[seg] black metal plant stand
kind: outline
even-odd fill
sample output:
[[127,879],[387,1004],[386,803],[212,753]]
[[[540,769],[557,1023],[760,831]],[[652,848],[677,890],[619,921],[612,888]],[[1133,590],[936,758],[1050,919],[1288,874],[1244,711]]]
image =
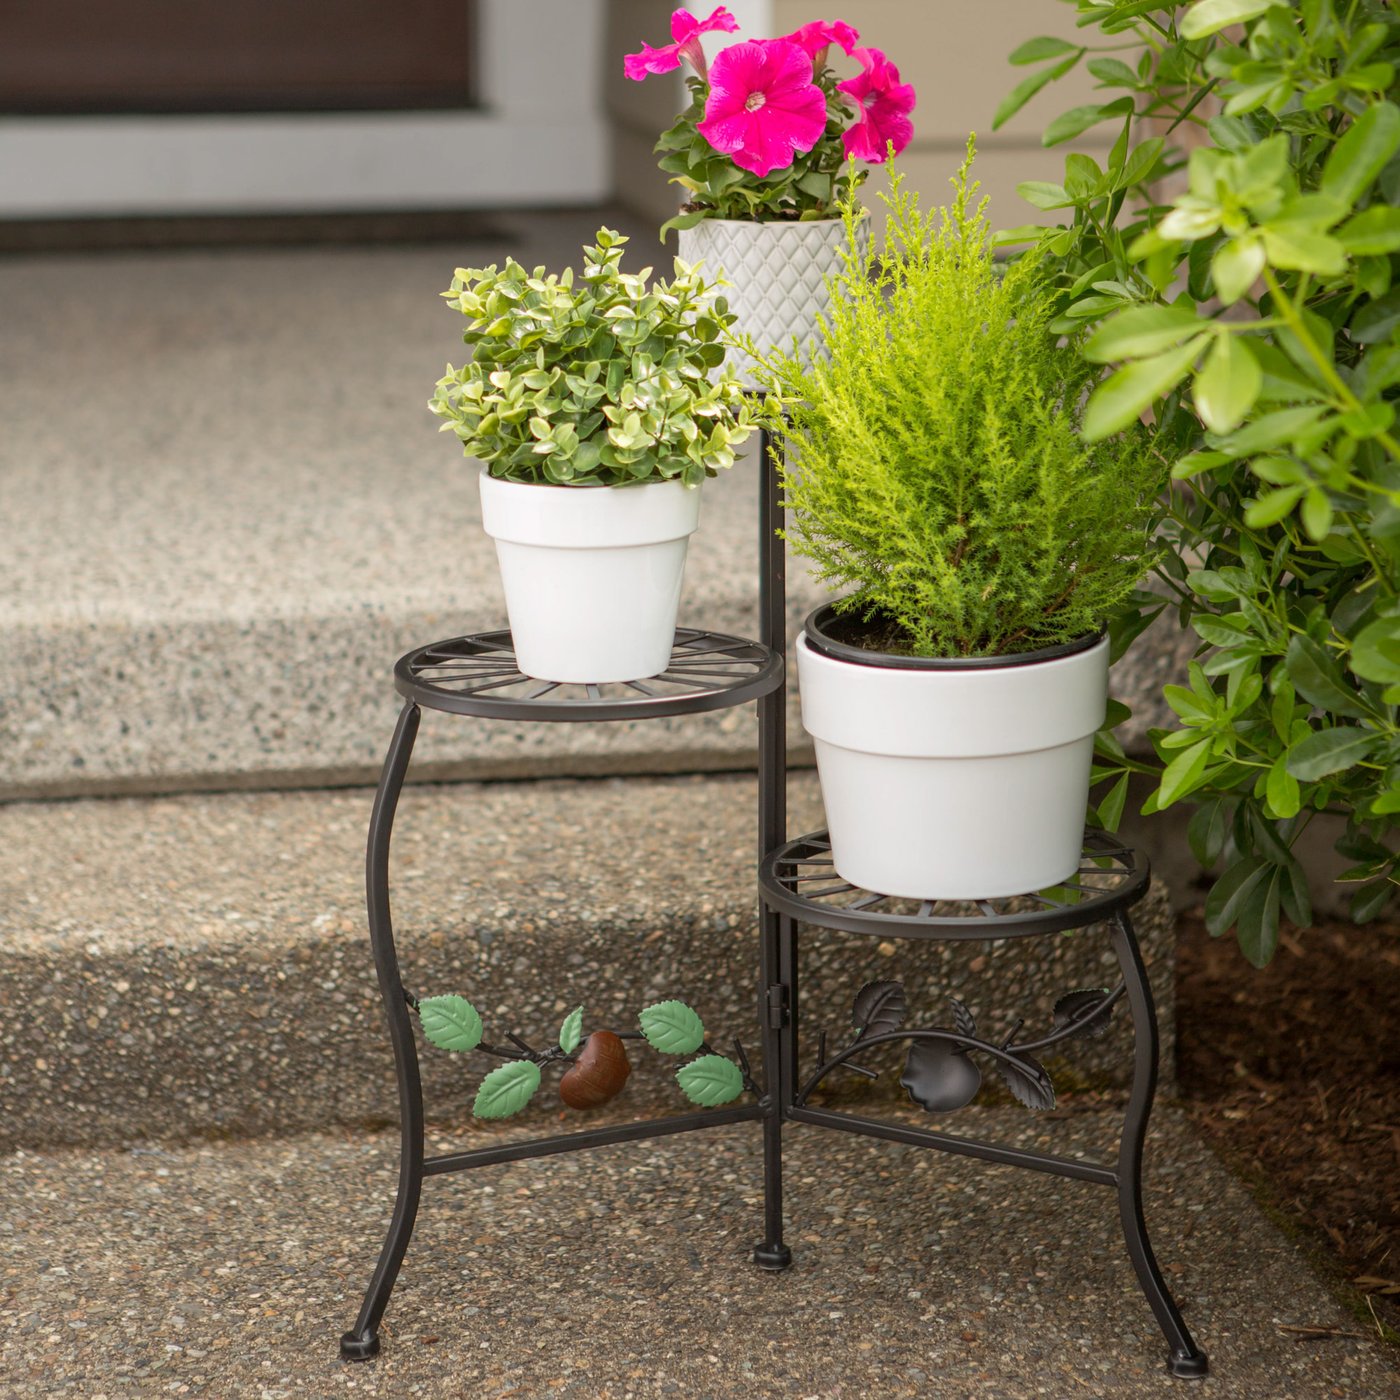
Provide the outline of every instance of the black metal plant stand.
[[[1148,890],[1149,870],[1134,852],[1099,834],[1088,833],[1080,873],[1054,890],[957,906],[898,900],[852,887],[834,874],[825,832],[786,839],[786,597],[779,478],[764,434],[760,464],[759,640],[679,629],[667,672],[625,684],[572,686],[531,680],[516,669],[508,630],[479,634],[420,647],[397,661],[394,685],[406,701],[388,751],[371,815],[365,871],[370,939],[396,1062],[401,1128],[400,1183],[389,1230],[357,1321],[339,1344],[344,1360],[366,1360],[379,1353],[379,1325],[410,1241],[425,1177],[746,1121],[761,1122],[764,1142],[764,1231],[752,1254],[759,1267],[781,1271],[793,1258],[783,1238],[782,1124],[806,1123],[1059,1175],[1115,1188],[1129,1257],[1169,1347],[1167,1369],[1177,1377],[1204,1377],[1208,1360],[1188,1331],[1154,1256],[1143,1217],[1140,1168],[1157,1075],[1158,1037],[1152,995],[1127,911]],[[392,926],[387,865],[394,817],[424,707],[477,718],[571,722],[621,720],[711,711],[757,701],[760,732],[758,838],[760,909],[759,1013],[766,1086],[755,1083],[741,1045],[735,1041],[744,1087],[755,1101],[430,1157],[424,1151],[424,1110],[413,1014],[420,1004],[402,982]],[[954,1000],[952,1027],[905,1028],[907,1005],[899,982],[870,982],[855,997],[855,1037],[831,1054],[823,1031],[812,1066],[803,1074],[799,1036],[798,925],[900,939],[998,940],[1050,934],[1106,922],[1122,976],[1115,988],[1075,990],[1060,1000],[1051,1032],[1026,1041],[983,1039],[966,1008]],[[1124,998],[1134,1025],[1134,1074],[1116,1163],[1106,1165],[1030,1151],[813,1106],[809,1098],[828,1076],[843,1068],[871,1076],[857,1057],[890,1042],[908,1042],[909,1056],[903,1080],[916,1104],[944,1113],[970,1100],[981,1080],[977,1060],[987,1061],[1028,1108],[1053,1106],[1053,1085],[1033,1054],[1077,1037],[1099,1034]],[[539,1054],[513,1035],[514,1048],[479,1046],[508,1060],[544,1062],[562,1053]]]

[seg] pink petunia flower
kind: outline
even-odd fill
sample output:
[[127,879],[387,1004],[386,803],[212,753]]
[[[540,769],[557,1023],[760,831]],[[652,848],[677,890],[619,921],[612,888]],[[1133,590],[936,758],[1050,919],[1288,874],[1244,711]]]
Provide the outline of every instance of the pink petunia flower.
[[848,155],[875,165],[884,162],[891,142],[897,155],[908,145],[914,129],[908,115],[917,104],[913,85],[901,83],[898,68],[877,48],[856,48],[852,54],[861,63],[863,71],[857,77],[837,83],[837,89],[854,99],[859,108],[858,120],[843,134],[843,147]]
[[797,153],[809,151],[823,135],[826,123],[826,98],[813,81],[811,58],[798,46],[784,39],[743,41],[728,46],[717,55],[710,76],[711,90],[697,129],[715,149],[730,155],[737,165],[762,178],[774,170],[789,167]]
[[818,21],[809,22],[785,38],[796,44],[812,57],[815,72],[820,72],[825,68],[828,51],[831,44],[836,43],[849,55],[859,41],[859,33],[853,26],[843,21],[837,20],[832,22]]
[[684,8],[673,11],[671,19],[672,44],[656,49],[644,43],[639,53],[627,55],[624,60],[625,77],[642,82],[648,75],[669,72],[679,67],[682,59],[686,60],[703,79],[707,76],[706,60],[699,36],[711,32],[736,32],[739,24],[724,5],[719,5],[705,20],[699,20]]

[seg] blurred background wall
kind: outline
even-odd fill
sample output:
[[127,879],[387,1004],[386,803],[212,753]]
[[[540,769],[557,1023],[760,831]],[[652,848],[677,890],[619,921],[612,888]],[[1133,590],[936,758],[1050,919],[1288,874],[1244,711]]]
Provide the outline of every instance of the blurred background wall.
[[[655,167],[650,147],[684,100],[680,74],[633,84],[621,78],[621,56],[643,41],[665,42],[672,0],[240,0],[47,0],[43,5],[8,2],[0,7],[0,219],[562,206],[619,202],[640,216],[661,219],[675,208],[675,193]],[[919,92],[915,144],[903,159],[912,183],[939,199],[971,129],[980,135],[979,175],[993,199],[993,222],[1015,225],[1035,216],[1013,193],[1018,180],[1057,178],[1064,152],[1042,150],[1038,134],[1050,112],[1090,99],[1089,78],[1077,75],[993,134],[991,114],[1017,75],[1004,58],[1016,44],[1037,33],[1073,34],[1073,12],[1055,0],[846,0],[834,9],[895,60]],[[803,0],[732,0],[746,35],[782,34],[833,8]],[[1091,134],[1082,149],[1102,149],[1108,138]]]

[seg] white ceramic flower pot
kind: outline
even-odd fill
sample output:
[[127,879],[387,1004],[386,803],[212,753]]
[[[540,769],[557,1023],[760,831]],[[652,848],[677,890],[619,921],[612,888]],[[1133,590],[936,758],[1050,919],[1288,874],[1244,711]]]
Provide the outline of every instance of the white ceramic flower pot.
[[671,656],[689,535],[697,528],[701,492],[672,481],[631,486],[571,487],[524,484],[493,478],[484,467],[479,478],[484,529],[495,541],[517,663],[526,676],[561,682],[604,682],[642,679],[665,670]]
[[[826,279],[842,270],[842,250],[846,241],[843,220],[769,221],[707,219],[679,233],[678,256],[690,263],[703,262],[709,277],[723,276],[730,285],[721,291],[737,318],[733,331],[750,335],[761,352],[790,351],[794,336],[801,352],[807,356],[810,341],[819,338],[818,318],[827,305]],[[729,359],[741,383],[754,385],[753,362],[750,356],[731,350]],[[862,251],[868,242],[868,217],[858,225]]]
[[1069,878],[1079,865],[1095,732],[1105,719],[1109,646],[1106,637],[1064,654],[1000,665],[924,662],[885,658],[902,664],[869,664],[845,658],[856,653],[822,641],[821,609],[796,645],[803,724],[814,741],[836,872],[852,884],[888,895],[922,899],[971,900],[1031,892]]

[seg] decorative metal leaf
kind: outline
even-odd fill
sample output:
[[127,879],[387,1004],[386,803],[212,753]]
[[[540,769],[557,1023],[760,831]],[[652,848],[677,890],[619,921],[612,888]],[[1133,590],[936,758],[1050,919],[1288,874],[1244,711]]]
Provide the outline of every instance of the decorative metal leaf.
[[[1083,1013],[1109,996],[1108,989],[1076,989],[1059,998],[1054,1007],[1054,1029],[1058,1030]],[[1091,1038],[1103,1035],[1109,1028],[1113,1009],[1110,1005],[1080,1024],[1068,1038]]]
[[659,1050],[663,1054],[691,1054],[704,1045],[704,1023],[684,1001],[659,1001],[654,1006],[645,1008],[638,1018],[641,1030],[652,1050]]
[[1047,1111],[1055,1107],[1056,1098],[1052,1081],[1042,1066],[1030,1056],[1020,1055],[1009,1061],[998,1059],[997,1066],[1009,1090],[1022,1105],[1034,1111]]
[[977,1026],[974,1018],[965,1004],[958,997],[948,996],[953,1009],[955,1027],[960,1033],[972,1039],[977,1038]]
[[860,1039],[897,1030],[903,1024],[907,1011],[907,1002],[903,984],[896,980],[877,980],[866,983],[856,994],[852,1008],[852,1025],[858,1029]]
[[559,1034],[559,1046],[567,1054],[571,1054],[579,1045],[581,1038],[583,1007],[579,1006],[570,1012],[563,1022]]
[[676,1078],[682,1090],[693,1103],[708,1107],[728,1103],[739,1097],[743,1090],[742,1074],[738,1067],[725,1057],[718,1055],[707,1055],[684,1065],[677,1071]]
[[417,1007],[424,1034],[431,1043],[448,1051],[461,1052],[472,1050],[480,1043],[483,1033],[483,1025],[479,1013],[469,1001],[459,995],[444,995],[419,1000]]
[[982,1082],[981,1070],[973,1060],[948,1040],[917,1040],[910,1044],[905,1067],[900,1081],[916,1104],[930,1112],[950,1112],[966,1106],[976,1094]]
[[639,1018],[640,1028],[650,1045],[659,1052],[670,1054],[691,1054],[703,1044],[705,1037],[704,1026],[698,1014],[688,1005],[678,1000],[667,1000],[643,1009]]
[[502,1064],[486,1075],[479,1087],[473,1106],[473,1115],[486,1119],[497,1119],[511,1116],[520,1111],[528,1104],[541,1083],[541,1071],[537,1064],[529,1060],[519,1060]]

